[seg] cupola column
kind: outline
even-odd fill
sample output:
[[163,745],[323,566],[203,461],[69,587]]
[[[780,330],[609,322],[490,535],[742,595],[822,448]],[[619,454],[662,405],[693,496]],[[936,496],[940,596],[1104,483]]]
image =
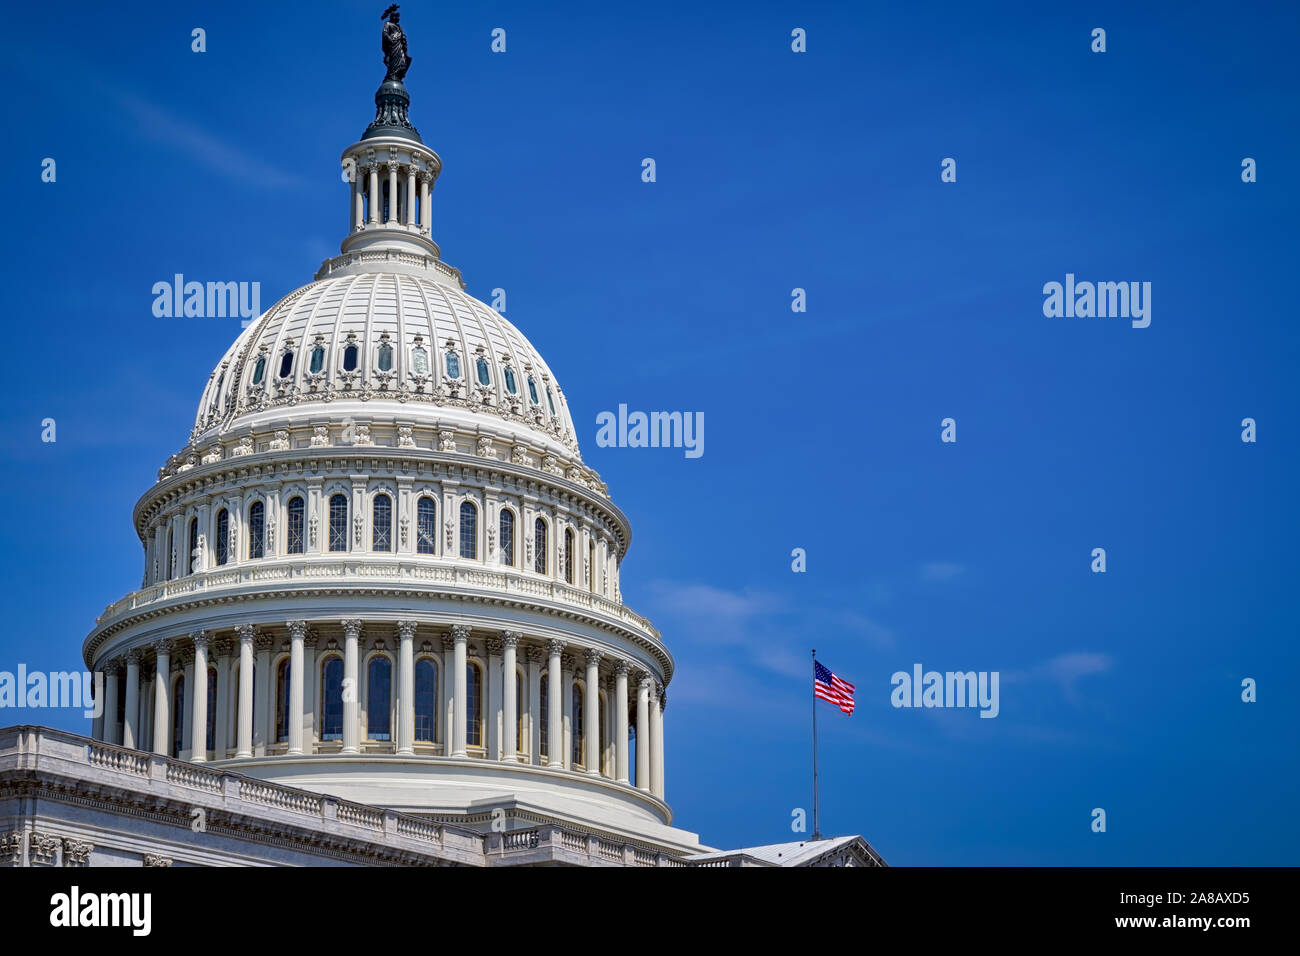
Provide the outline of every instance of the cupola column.
[[557,640],[550,640],[548,644],[547,700],[548,742],[547,766],[557,768],[563,767],[564,745],[562,723],[563,706],[562,702],[561,659],[564,644]]
[[236,628],[240,646],[239,651],[239,675],[236,742],[236,758],[248,758],[253,755],[252,747],[254,656],[254,647],[255,627],[250,624],[243,624]]
[[454,644],[454,711],[455,719],[452,757],[467,757],[467,644],[470,628],[465,625],[455,625],[450,629]]
[[122,741],[123,746],[134,749],[138,747],[138,729],[140,669],[140,652],[134,649],[126,654],[126,677],[123,736]]
[[502,632],[501,638],[503,649],[503,744],[501,760],[515,763],[518,759],[518,709],[517,705],[518,685],[516,666],[517,646],[522,635],[515,631]]
[[584,708],[585,756],[586,769],[588,773],[599,775],[601,768],[600,754],[601,736],[601,718],[599,702],[599,664],[601,657],[600,652],[589,648],[585,653],[586,672],[584,689],[585,693]]
[[288,726],[288,755],[303,755],[303,723],[302,719],[304,696],[304,642],[306,634],[306,621],[299,620],[287,622],[290,633],[290,684]]
[[406,165],[407,179],[405,197],[405,225],[409,228],[415,228],[415,218],[416,196],[415,188],[417,171],[414,162]]
[[345,633],[344,660],[343,726],[343,753],[355,754],[360,752],[359,741],[358,664],[358,645],[361,622],[358,618],[341,622]]
[[378,225],[380,204],[378,173],[378,164],[373,161],[369,164],[369,206],[368,223]]
[[651,756],[650,789],[653,795],[663,800],[664,794],[664,782],[663,777],[664,761],[662,710],[660,700],[663,690],[662,686],[656,683],[651,690],[650,705],[651,740],[650,752]]
[[399,637],[399,666],[397,712],[398,717],[397,753],[401,755],[414,755],[414,704],[413,641],[416,630],[416,623],[412,621],[398,621],[397,626]]
[[391,158],[387,164],[388,174],[388,214],[386,218],[386,225],[394,225],[399,223],[398,183],[397,184],[398,164],[395,158]]
[[420,224],[421,232],[425,235],[431,235],[430,198],[430,187],[432,176],[426,171],[420,174]]
[[615,718],[614,727],[615,749],[615,775],[617,782],[629,784],[628,672],[630,668],[626,661],[618,661],[615,667]]
[[363,226],[364,204],[361,183],[362,170],[355,165],[350,166],[351,177],[352,210],[350,220],[350,234],[355,232]]
[[194,650],[191,721],[191,761],[198,763],[207,762],[207,702],[208,638],[206,631],[199,631],[192,635]]
[[170,661],[171,641],[167,639],[162,639],[154,643],[156,655],[156,676],[154,689],[153,750],[157,754],[165,756],[169,755],[170,709],[170,681],[171,665]]

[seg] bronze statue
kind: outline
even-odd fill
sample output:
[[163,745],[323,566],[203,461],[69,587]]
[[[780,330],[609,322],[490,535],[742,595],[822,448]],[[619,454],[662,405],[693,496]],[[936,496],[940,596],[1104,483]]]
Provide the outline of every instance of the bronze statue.
[[381,44],[387,71],[385,82],[394,81],[401,83],[412,61],[407,52],[406,36],[400,25],[399,6],[393,3],[384,12],[381,19],[385,21],[381,34]]

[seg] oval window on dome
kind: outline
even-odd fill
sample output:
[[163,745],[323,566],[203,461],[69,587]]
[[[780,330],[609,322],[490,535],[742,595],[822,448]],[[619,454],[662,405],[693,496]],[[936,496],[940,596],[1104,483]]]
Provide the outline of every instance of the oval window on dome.
[[488,364],[485,359],[480,357],[476,362],[477,377],[480,385],[485,386],[489,386],[491,382],[490,374]]
[[449,378],[456,379],[460,378],[460,365],[458,355],[454,352],[448,352],[446,356],[446,371]]
[[377,356],[377,362],[379,370],[387,372],[392,370],[393,362],[393,351],[392,346],[387,343],[384,343],[379,346]]
[[547,385],[546,390],[547,401],[549,409],[552,416],[556,415],[556,411],[553,400],[551,388]]
[[516,378],[512,368],[507,367],[504,372],[504,376],[507,389],[510,394],[517,394],[517,387]]
[[416,375],[424,376],[429,374],[428,350],[421,346],[416,346],[412,352],[412,366],[413,370]]
[[265,356],[259,356],[255,364],[252,380],[253,385],[258,385],[262,384],[264,378],[266,366],[266,360]]
[[283,355],[280,363],[279,372],[279,378],[289,378],[292,372],[294,354],[292,350],[288,350]]
[[323,369],[325,358],[325,348],[321,345],[317,345],[312,351],[309,365],[309,369],[312,374],[320,373]]
[[355,344],[349,344],[344,348],[343,357],[343,369],[348,372],[355,371],[357,367],[359,350]]
[[539,404],[539,399],[534,379],[530,376],[528,379],[528,388],[531,400],[533,404]]

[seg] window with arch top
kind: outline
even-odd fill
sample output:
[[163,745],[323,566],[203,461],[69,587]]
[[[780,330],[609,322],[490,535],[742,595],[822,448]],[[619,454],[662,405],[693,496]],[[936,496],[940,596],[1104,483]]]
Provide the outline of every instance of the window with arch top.
[[422,496],[417,503],[417,553],[424,554],[436,554],[436,505],[433,498],[428,496]]
[[502,564],[513,567],[515,563],[514,531],[515,521],[513,511],[507,508],[503,508],[500,513],[499,522],[499,533]]
[[343,720],[343,710],[342,689],[344,662],[339,656],[328,657],[322,667],[321,740],[342,740]]
[[381,493],[374,497],[372,511],[372,550],[386,552],[392,550],[392,500],[387,494]]
[[334,552],[346,551],[348,547],[348,501],[347,496],[341,493],[335,493],[329,500],[329,551]]
[[571,762],[574,767],[585,767],[585,716],[583,708],[584,698],[583,689],[581,685],[576,682],[572,685],[572,728],[571,739],[572,745]]
[[571,585],[575,583],[574,576],[574,535],[572,530],[566,528],[564,534],[565,553],[564,556],[564,572],[565,580]]
[[470,661],[466,663],[466,746],[483,747],[482,688],[482,670],[476,662]]
[[473,502],[465,501],[460,505],[460,554],[461,558],[477,559],[477,508]]
[[387,657],[377,656],[370,660],[367,669],[367,735],[370,740],[391,740],[391,664]]
[[301,554],[305,552],[304,518],[305,514],[305,501],[300,495],[291,498],[288,505],[287,540],[287,553],[292,554]]
[[249,559],[255,559],[263,558],[266,552],[265,531],[265,504],[259,500],[251,503],[249,510],[248,524],[249,528]]
[[534,568],[535,572],[543,575],[547,573],[547,539],[548,535],[546,521],[540,517],[535,520],[534,539]]
[[437,738],[437,706],[438,668],[436,662],[429,658],[421,658],[416,662],[414,676],[415,680],[414,699],[415,719],[414,740],[420,742],[434,742]]
[[216,565],[225,565],[229,559],[229,512],[223,507],[218,513],[216,521]]

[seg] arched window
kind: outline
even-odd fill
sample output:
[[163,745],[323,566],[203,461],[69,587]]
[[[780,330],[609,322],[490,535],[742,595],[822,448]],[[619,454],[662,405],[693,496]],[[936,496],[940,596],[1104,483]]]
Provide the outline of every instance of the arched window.
[[384,341],[377,349],[377,366],[380,371],[391,371],[393,364],[393,350],[391,345]]
[[458,355],[453,351],[446,353],[445,362],[446,372],[449,379],[460,379],[460,363]]
[[586,582],[588,590],[595,591],[594,581],[595,569],[595,542],[589,541],[588,559],[586,565]]
[[515,374],[513,369],[507,366],[504,371],[504,377],[508,393],[513,395],[517,393],[517,383]]
[[499,522],[499,532],[502,563],[509,566],[514,566],[515,562],[514,531],[514,513],[509,509],[503,508],[500,513]]
[[348,550],[348,501],[347,496],[341,493],[332,495],[329,501],[329,551],[333,552],[344,551]]
[[290,377],[293,365],[294,353],[292,349],[283,352],[279,368],[279,377],[282,379]]
[[566,581],[570,584],[574,584],[574,536],[572,530],[566,528],[564,534],[564,576]]
[[489,366],[487,362],[484,358],[480,357],[476,360],[476,367],[477,377],[480,385],[485,386],[490,386],[491,382]]
[[436,730],[437,716],[437,684],[438,670],[435,661],[429,658],[421,658],[416,662],[414,676],[415,680],[414,699],[415,717],[414,740],[421,742],[434,742],[437,738]]
[[391,740],[391,664],[386,657],[376,656],[370,660],[367,670],[367,735],[370,740]]
[[585,726],[583,705],[584,701],[584,695],[582,686],[576,682],[572,686],[572,727],[571,740],[572,744],[571,765],[578,767],[585,767]]
[[539,399],[535,381],[530,375],[528,378],[528,388],[531,401],[534,405],[539,404]]
[[433,498],[426,496],[422,496],[417,503],[417,552],[423,554],[434,554],[436,543],[436,505]]
[[465,558],[475,559],[478,557],[477,550],[477,509],[473,502],[465,501],[460,505],[460,557]]
[[635,723],[634,721],[629,721],[629,739],[628,754],[629,762],[628,766],[629,774],[629,782],[634,786],[640,786],[643,782],[636,779],[637,757],[636,753],[637,745]]
[[467,663],[466,682],[466,713],[467,717],[466,742],[468,746],[483,747],[483,722],[481,710],[482,694],[482,672],[478,664],[472,661]]
[[249,559],[255,559],[265,557],[265,507],[263,501],[255,501],[250,505],[248,521],[249,527]]
[[547,526],[545,520],[539,517],[535,521],[534,544],[534,569],[538,574],[547,574]]
[[372,551],[392,551],[392,499],[386,494],[377,494],[373,500],[372,517]]
[[175,576],[175,566],[176,554],[174,546],[174,528],[169,528],[167,536],[166,573],[166,578],[169,580]]
[[605,717],[608,712],[608,703],[606,694],[602,690],[598,695],[599,714],[601,715],[600,727],[602,731],[600,745],[600,773],[611,776],[612,772],[609,766],[609,759],[607,742],[611,735],[609,724]]
[[353,344],[347,344],[343,351],[343,370],[349,372],[357,370],[359,350],[357,345]]
[[267,361],[265,355],[260,355],[255,363],[252,379],[252,385],[261,385],[264,379]]
[[548,672],[543,671],[541,675],[539,710],[540,749],[540,757],[549,757],[549,687]]
[[309,368],[310,373],[315,374],[322,372],[324,366],[326,354],[326,348],[322,345],[318,344],[313,349],[310,357]]
[[191,519],[189,526],[187,547],[184,562],[185,574],[189,574],[193,573],[195,559],[192,552],[198,547],[198,519],[196,517]]
[[546,386],[546,392],[547,402],[550,412],[553,417],[556,416],[556,411],[550,386]]
[[[217,709],[217,672],[215,668],[209,668],[207,675],[207,702],[205,744],[207,751],[215,751],[215,740]],[[221,759],[222,755],[217,754],[217,758]]]
[[176,678],[172,697],[171,728],[172,757],[179,758],[184,745],[183,736],[185,705],[185,678],[183,673]]
[[229,559],[229,518],[228,511],[223,508],[218,513],[216,523],[216,565],[225,565]]
[[304,533],[305,503],[301,496],[295,496],[288,502],[287,541],[287,553],[292,554],[301,554],[305,552],[305,537]]
[[342,738],[343,716],[342,684],[343,680],[343,660],[336,656],[330,656],[324,663],[322,670],[322,701],[321,740],[338,740]]
[[289,658],[284,658],[278,664],[276,670],[276,742],[287,741],[289,734],[289,719],[290,715],[289,704],[290,689],[289,682],[290,662]]

